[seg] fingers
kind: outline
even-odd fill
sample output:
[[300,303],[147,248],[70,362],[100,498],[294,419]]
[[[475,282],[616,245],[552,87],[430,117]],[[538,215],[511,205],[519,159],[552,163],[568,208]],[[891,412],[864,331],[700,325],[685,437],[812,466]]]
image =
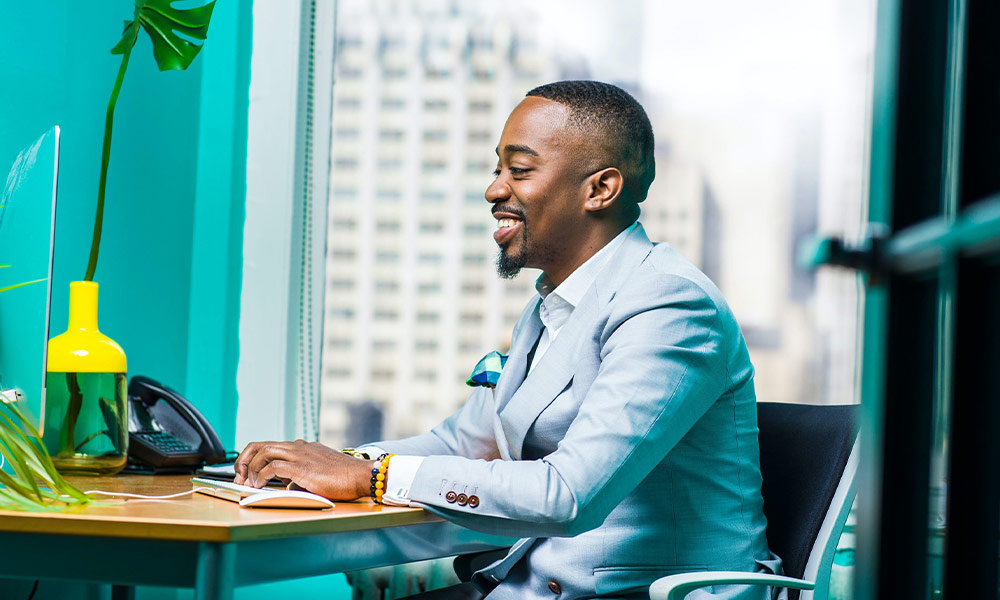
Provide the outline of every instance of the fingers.
[[269,442],[250,442],[244,449],[237,458],[234,464],[235,477],[234,478],[234,483],[243,484],[246,480],[248,464],[256,454],[261,447]]
[[249,485],[260,488],[265,486],[270,479],[276,477],[284,481],[290,481],[293,467],[289,462],[282,460],[273,460],[265,465],[261,470],[256,472],[251,471],[250,481]]
[[300,458],[297,447],[294,443],[284,442],[269,442],[262,444],[246,465],[245,484],[257,487],[263,487],[271,477],[263,478],[260,473],[266,466],[275,461],[284,461],[288,463],[297,462]]
[[270,461],[277,458],[288,460],[294,453],[294,449],[299,446],[293,442],[280,442],[267,441],[263,442],[253,442],[247,445],[237,458],[234,467],[235,475],[233,483],[250,485],[251,474],[257,472]]

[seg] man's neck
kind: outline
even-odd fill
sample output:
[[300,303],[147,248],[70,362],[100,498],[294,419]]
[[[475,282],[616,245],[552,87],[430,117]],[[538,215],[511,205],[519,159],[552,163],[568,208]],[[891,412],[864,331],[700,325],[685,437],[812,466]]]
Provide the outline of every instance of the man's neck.
[[576,249],[574,260],[570,261],[563,261],[562,265],[543,269],[544,274],[551,284],[553,288],[558,286],[564,281],[575,271],[584,264],[620,234],[636,222],[632,221],[627,224],[608,230],[597,231]]

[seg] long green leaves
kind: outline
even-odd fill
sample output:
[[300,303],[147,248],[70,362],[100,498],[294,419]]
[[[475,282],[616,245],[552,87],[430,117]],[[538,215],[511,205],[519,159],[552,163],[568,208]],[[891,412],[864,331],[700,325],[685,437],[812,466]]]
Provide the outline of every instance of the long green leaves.
[[160,70],[186,70],[203,46],[192,41],[205,41],[215,1],[200,7],[185,9],[175,9],[170,6],[174,0],[135,0],[135,11],[133,20],[125,22],[122,38],[110,52],[115,55],[122,54],[122,60],[107,108],[98,193],[98,199],[92,244],[85,280],[92,281],[96,270],[103,223],[107,174],[109,163],[114,112],[133,46],[137,41],[140,27],[147,32],[152,41],[154,57]]
[[60,510],[69,505],[86,504],[92,501],[84,493],[69,483],[58,473],[35,428],[24,416],[15,403],[3,401],[0,405],[0,453],[14,474],[0,470],[0,508],[4,509],[36,512]]

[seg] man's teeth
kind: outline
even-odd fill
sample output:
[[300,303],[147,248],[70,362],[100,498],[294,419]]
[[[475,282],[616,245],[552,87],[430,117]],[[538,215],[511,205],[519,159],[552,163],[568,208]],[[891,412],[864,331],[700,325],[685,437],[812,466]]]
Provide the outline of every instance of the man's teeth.
[[515,226],[519,221],[516,219],[505,218],[497,220],[497,228],[501,229]]

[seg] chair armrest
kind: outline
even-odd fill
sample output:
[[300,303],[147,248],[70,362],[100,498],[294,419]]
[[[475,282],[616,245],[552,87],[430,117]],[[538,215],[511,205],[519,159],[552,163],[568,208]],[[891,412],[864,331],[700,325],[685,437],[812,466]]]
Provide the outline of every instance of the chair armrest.
[[799,579],[766,573],[731,571],[705,571],[676,574],[661,578],[652,583],[649,591],[651,600],[682,600],[687,594],[696,589],[710,585],[723,584],[737,584],[764,585],[807,590],[814,589],[814,583]]

